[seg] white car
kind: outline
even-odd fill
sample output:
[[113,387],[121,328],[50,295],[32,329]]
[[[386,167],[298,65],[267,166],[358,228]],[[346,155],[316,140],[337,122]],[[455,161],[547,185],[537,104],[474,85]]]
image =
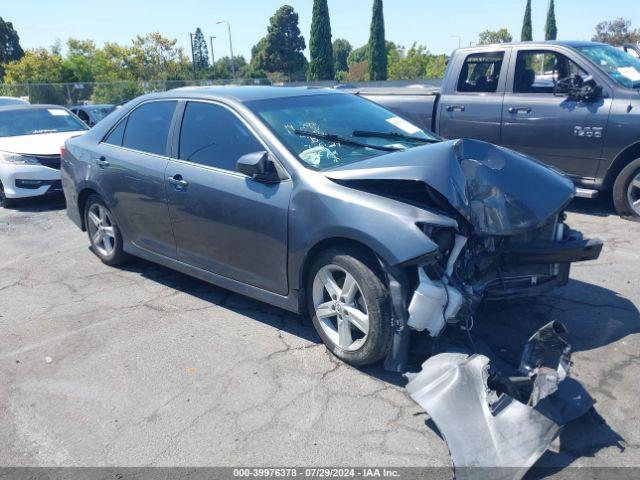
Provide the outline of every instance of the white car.
[[27,105],[0,106],[0,206],[8,206],[14,199],[38,196],[61,191],[60,170],[60,151],[66,139],[82,134],[88,129],[85,124],[63,107],[52,105]]

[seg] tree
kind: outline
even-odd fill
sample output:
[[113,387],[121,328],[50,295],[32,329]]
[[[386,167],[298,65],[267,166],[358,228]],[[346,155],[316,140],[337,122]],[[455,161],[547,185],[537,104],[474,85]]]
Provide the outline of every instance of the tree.
[[521,34],[521,41],[532,41],[533,39],[532,29],[531,8],[531,0],[527,0],[527,2],[524,16],[522,29]]
[[193,38],[193,60],[196,70],[206,70],[209,66],[209,55],[206,41],[202,32],[200,28],[198,27]]
[[410,80],[424,78],[429,58],[429,53],[425,46],[414,43],[410,49],[405,54],[403,50],[397,50],[395,55],[389,55],[389,59],[388,78],[394,80]]
[[438,55],[431,55],[427,64],[425,72],[425,78],[430,79],[442,79],[449,60],[449,56],[445,54]]
[[545,40],[557,40],[557,28],[555,14],[555,4],[554,0],[550,0],[547,16],[545,28]]
[[5,22],[1,16],[0,19],[0,81],[3,78],[5,65],[9,62],[20,60],[24,54],[24,52],[19,43],[19,37],[11,22]]
[[496,31],[486,30],[480,33],[478,43],[480,45],[484,45],[500,43],[505,43],[512,42],[513,38],[506,28],[501,29]]
[[350,68],[353,64],[360,63],[367,60],[368,54],[368,44],[363,46],[356,49],[352,50],[348,57],[347,62]]
[[332,48],[333,52],[334,66],[334,71],[336,75],[340,72],[347,72],[349,69],[348,58],[353,49],[351,44],[347,40],[343,39],[336,39],[333,43]]
[[312,16],[311,32],[309,41],[310,59],[308,70],[308,78],[311,80],[329,80],[334,78],[334,73],[333,50],[331,42],[331,28],[327,0],[314,0]]
[[370,30],[370,37],[368,45],[369,78],[373,81],[382,81],[387,79],[387,50],[385,40],[385,30],[383,10],[383,0],[374,0],[372,12],[372,18]]
[[302,52],[306,47],[305,41],[299,30],[298,21],[298,15],[290,5],[284,5],[277,10],[270,20],[267,36],[256,45],[253,50],[253,68],[273,73],[281,72],[291,80],[295,78],[304,78],[307,61]]
[[592,37],[592,41],[605,43],[617,46],[621,46],[626,43],[636,44],[640,42],[640,30],[631,28],[631,21],[622,18],[618,18],[612,21],[604,21],[599,23],[596,27],[596,34]]

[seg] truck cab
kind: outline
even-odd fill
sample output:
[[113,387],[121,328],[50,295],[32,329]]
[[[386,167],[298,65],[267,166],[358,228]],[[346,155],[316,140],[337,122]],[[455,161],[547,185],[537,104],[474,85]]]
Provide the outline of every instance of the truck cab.
[[440,90],[418,91],[411,89],[362,90],[358,93],[416,121],[445,138],[474,138],[513,149],[561,170],[573,180],[579,196],[594,197],[603,191],[612,191],[617,211],[622,215],[640,218],[640,59],[614,47],[592,42],[562,42],[556,41],[500,44],[459,49],[454,52],[447,67]]

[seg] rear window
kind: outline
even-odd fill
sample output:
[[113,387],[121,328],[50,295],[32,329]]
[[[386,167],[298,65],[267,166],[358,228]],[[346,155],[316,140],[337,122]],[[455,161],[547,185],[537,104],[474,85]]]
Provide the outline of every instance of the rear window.
[[457,87],[458,92],[496,93],[503,63],[504,56],[504,52],[484,52],[469,55],[465,60],[462,68]]
[[12,109],[0,111],[0,137],[22,136],[27,135],[77,131],[88,129],[80,120],[71,114],[67,109],[51,107],[49,108]]
[[159,101],[144,104],[133,111],[129,116],[123,138],[122,145],[127,148],[153,154],[165,156],[168,137],[173,115],[177,102],[175,101]]

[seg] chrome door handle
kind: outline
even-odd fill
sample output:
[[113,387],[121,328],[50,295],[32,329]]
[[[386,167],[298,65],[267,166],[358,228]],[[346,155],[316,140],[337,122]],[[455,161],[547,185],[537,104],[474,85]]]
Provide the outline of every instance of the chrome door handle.
[[512,114],[517,114],[521,113],[528,114],[532,112],[531,108],[527,107],[510,107],[509,109],[508,107],[508,112]]
[[173,176],[168,177],[168,182],[174,186],[176,190],[182,191],[186,190],[188,186],[188,182],[185,180],[183,178],[180,174],[176,174]]
[[446,111],[451,112],[457,111],[464,112],[466,108],[464,105],[450,105],[446,107]]
[[109,166],[110,164],[106,159],[104,156],[102,156],[95,160],[96,165],[97,165],[102,168],[105,168]]

